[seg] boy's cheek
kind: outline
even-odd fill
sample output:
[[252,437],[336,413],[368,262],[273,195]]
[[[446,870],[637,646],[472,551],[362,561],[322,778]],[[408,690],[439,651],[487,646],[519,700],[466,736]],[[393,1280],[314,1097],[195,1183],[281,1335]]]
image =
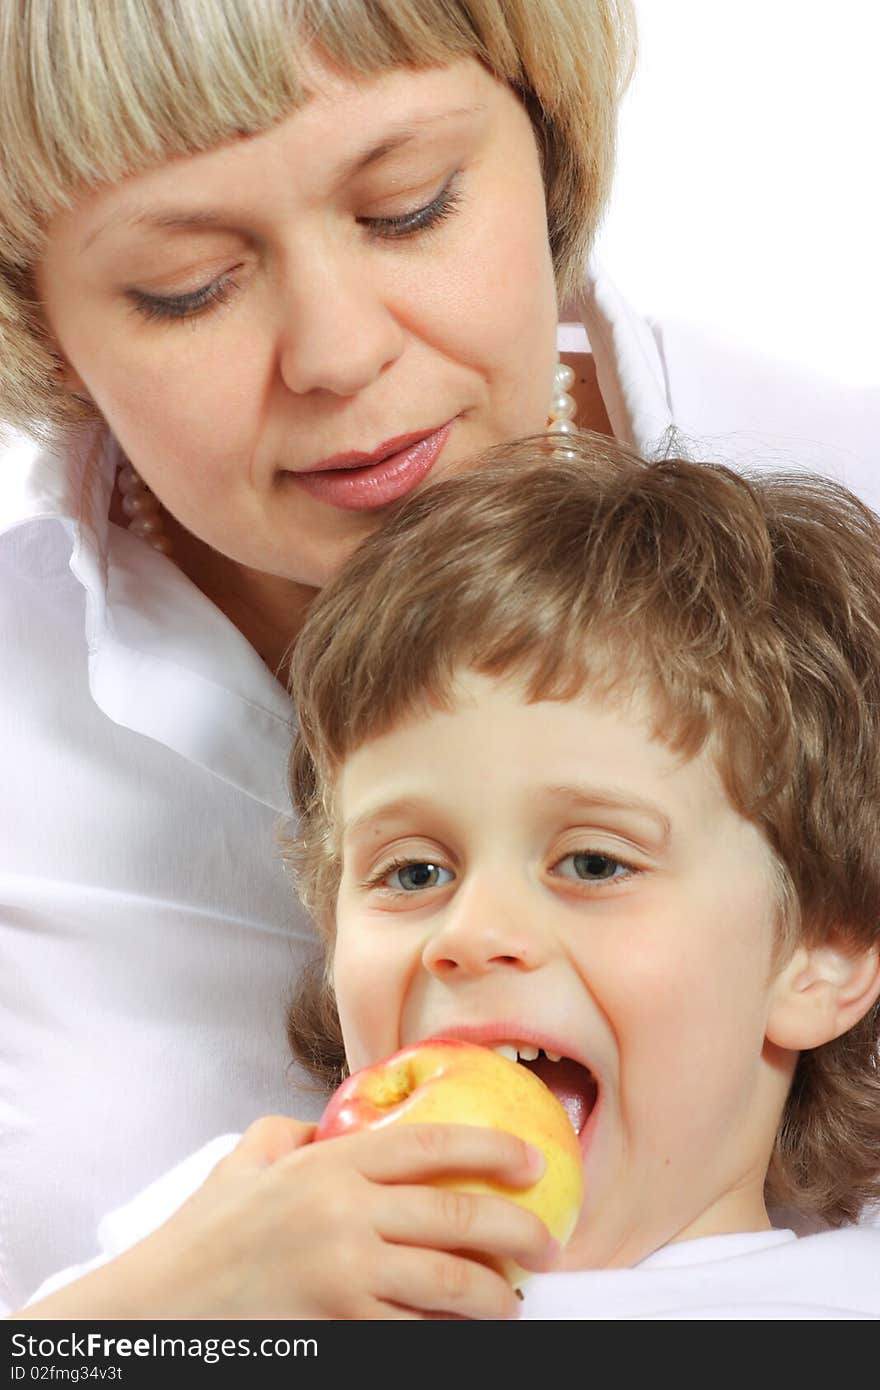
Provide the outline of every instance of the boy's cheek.
[[355,1070],[379,1059],[398,1049],[402,1000],[402,978],[399,964],[365,942],[354,946],[344,932],[338,936],[334,959],[334,989],[349,1069]]

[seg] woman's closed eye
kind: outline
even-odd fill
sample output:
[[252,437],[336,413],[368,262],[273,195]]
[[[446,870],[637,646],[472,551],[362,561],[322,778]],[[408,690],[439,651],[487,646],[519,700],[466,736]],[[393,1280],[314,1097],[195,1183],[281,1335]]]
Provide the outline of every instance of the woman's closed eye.
[[184,294],[158,295],[132,288],[126,292],[136,311],[149,321],[181,321],[195,318],[225,303],[238,287],[232,270],[222,275],[194,291]]
[[[150,322],[178,322],[197,318],[226,303],[239,287],[234,277],[237,267],[191,292],[177,294],[161,295],[131,287],[125,292],[136,311]],[[453,214],[462,200],[455,174],[428,203],[403,213],[382,217],[362,217],[357,220],[373,240],[403,240],[431,230]]]
[[374,238],[390,240],[405,238],[433,229],[456,211],[461,202],[461,193],[458,186],[458,174],[451,177],[435,197],[425,204],[415,209],[391,216],[379,217],[362,217],[357,220]]
[[586,849],[568,853],[553,865],[551,872],[555,876],[569,880],[586,884],[599,884],[624,882],[640,872],[638,868],[603,851]]

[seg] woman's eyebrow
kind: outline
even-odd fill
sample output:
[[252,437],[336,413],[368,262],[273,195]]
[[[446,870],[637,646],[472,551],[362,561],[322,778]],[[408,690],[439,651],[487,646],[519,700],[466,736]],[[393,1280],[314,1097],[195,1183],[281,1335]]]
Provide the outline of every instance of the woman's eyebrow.
[[150,208],[133,208],[128,210],[119,210],[111,215],[96,228],[91,229],[80,245],[79,254],[83,253],[101,236],[110,230],[121,227],[147,226],[153,228],[177,230],[198,229],[225,231],[238,231],[237,220],[224,213],[190,209],[170,209],[160,212]]
[[[426,128],[452,119],[480,114],[487,109],[484,103],[476,103],[440,111],[414,115],[385,131],[381,137],[353,155],[341,167],[335,181],[340,185],[364,170],[396,152],[423,134]],[[194,228],[226,230],[235,230],[235,221],[223,213],[203,210],[169,208],[159,211],[150,205],[118,209],[95,228],[91,229],[78,249],[82,254],[102,235],[112,228],[142,226],[174,230]]]
[[421,135],[426,127],[464,116],[470,116],[484,113],[487,109],[484,102],[411,116],[384,132],[381,138],[354,155],[340,168],[339,181],[343,182],[395,152]]

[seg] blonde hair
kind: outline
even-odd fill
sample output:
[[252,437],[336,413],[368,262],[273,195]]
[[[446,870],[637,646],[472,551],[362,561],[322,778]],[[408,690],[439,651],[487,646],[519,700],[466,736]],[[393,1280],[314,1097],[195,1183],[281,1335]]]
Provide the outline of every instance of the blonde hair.
[[551,248],[562,298],[575,287],[609,192],[614,162],[618,102],[631,73],[635,47],[631,0],[160,0],[28,0],[14,0],[0,10],[0,420],[32,431],[42,420],[65,424],[93,412],[62,389],[34,295],[31,270],[39,259],[47,221],[55,210],[71,205],[84,190],[115,181],[172,157],[207,150],[242,136],[267,130],[303,103],[305,96],[301,57],[311,45],[345,71],[369,77],[395,67],[428,67],[474,56],[519,93],[532,119],[543,160]]
[[[821,941],[840,933],[859,950],[880,944],[880,520],[843,487],[806,475],[745,479],[722,467],[673,459],[647,463],[609,439],[586,435],[571,441],[571,459],[560,462],[546,436],[500,447],[479,461],[479,471],[429,487],[362,546],[314,605],[294,652],[291,686],[301,723],[291,760],[291,793],[301,820],[285,849],[305,902],[323,935],[324,951],[291,1012],[289,1035],[295,1052],[325,1084],[337,1082],[345,1060],[328,976],[340,866],[333,801],[337,771],[348,754],[416,709],[447,702],[461,667],[495,676],[520,675],[531,699],[571,699],[587,685],[601,691],[646,682],[654,695],[658,736],[689,757],[710,741],[731,803],[762,830],[775,856],[782,886],[778,964],[798,940]],[[880,1011],[877,1007],[845,1036],[801,1055],[781,1125],[767,1183],[768,1199],[837,1221],[854,1218],[863,1204],[880,1196]]]

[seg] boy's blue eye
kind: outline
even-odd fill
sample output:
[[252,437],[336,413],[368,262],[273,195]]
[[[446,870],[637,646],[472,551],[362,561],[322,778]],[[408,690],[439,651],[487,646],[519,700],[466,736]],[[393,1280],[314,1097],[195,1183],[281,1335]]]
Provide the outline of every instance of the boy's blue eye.
[[555,872],[561,877],[592,882],[606,881],[620,877],[630,872],[629,866],[606,854],[594,851],[574,852],[561,859],[555,867]]
[[383,881],[390,887],[399,889],[406,892],[415,892],[425,889],[444,885],[452,880],[454,876],[450,871],[432,863],[427,861],[409,863],[397,866],[387,872]]

